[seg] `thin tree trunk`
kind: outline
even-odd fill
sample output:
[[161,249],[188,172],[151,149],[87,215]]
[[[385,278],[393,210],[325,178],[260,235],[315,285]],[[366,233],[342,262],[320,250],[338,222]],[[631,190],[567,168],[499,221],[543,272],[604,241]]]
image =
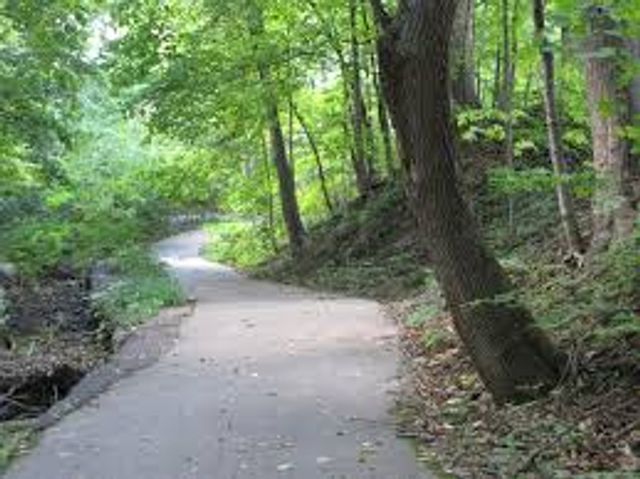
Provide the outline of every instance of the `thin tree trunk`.
[[293,102],[293,96],[291,91],[288,96],[288,126],[287,130],[288,136],[288,158],[292,174],[295,179],[295,173],[296,169],[295,167],[294,142],[294,125]]
[[373,65],[373,82],[375,93],[377,98],[379,126],[383,143],[385,164],[389,175],[394,175],[396,170],[394,162],[392,138],[392,134],[389,123],[387,108],[380,84],[378,65],[375,54],[372,54],[371,61]]
[[[372,186],[375,186],[377,179],[378,139],[373,124],[373,112],[376,107],[376,97],[374,93],[373,76],[376,64],[371,62],[371,55],[367,55],[365,51],[361,56],[364,73],[365,113],[365,125],[367,144],[367,154],[369,175]],[[366,37],[367,39],[371,38],[372,29],[366,6],[366,0],[359,0],[359,6]]]
[[509,77],[511,73],[512,63],[510,38],[509,19],[510,4],[508,0],[501,0],[501,10],[502,44],[502,65],[500,81],[500,87],[498,97],[498,108],[502,111],[506,111],[507,95],[507,88],[509,81]]
[[635,62],[636,74],[633,77],[630,82],[629,88],[630,110],[630,118],[632,122],[640,122],[640,75],[637,71],[638,65],[640,62],[640,39],[634,38],[636,39],[627,39],[627,49],[631,57],[631,61]]
[[495,57],[493,89],[493,108],[499,108],[500,104],[501,89],[502,61],[501,47],[497,44]]
[[367,157],[366,122],[366,107],[364,102],[362,85],[360,57],[360,48],[358,43],[357,30],[357,22],[358,4],[357,0],[350,0],[349,5],[350,28],[351,32],[350,42],[351,50],[351,75],[350,82],[351,86],[352,114],[355,160],[354,164],[358,190],[361,196],[368,196],[372,186],[372,182],[371,173],[369,169],[370,162]]
[[[627,49],[629,53],[631,62],[633,62],[631,66],[635,72],[630,81],[629,88],[629,121],[630,125],[640,125],[640,72],[638,69],[640,65],[640,39],[637,38],[627,39]],[[640,153],[636,145],[636,150],[631,152],[631,170],[630,175],[634,178],[631,189],[636,200],[636,209],[638,209],[637,203],[640,198]]]
[[271,164],[269,156],[269,150],[266,139],[264,134],[261,134],[261,145],[262,155],[264,162],[264,166],[266,174],[266,184],[268,192],[267,201],[267,210],[269,237],[273,251],[277,251],[277,238],[275,228],[275,216],[273,196],[273,188],[271,172]]
[[305,0],[321,23],[330,45],[335,52],[343,81],[343,89],[346,107],[348,111],[348,122],[344,124],[345,130],[345,136],[348,140],[349,147],[348,151],[356,178],[356,187],[361,197],[369,194],[372,183],[372,174],[369,170],[366,152],[365,135],[363,124],[366,117],[366,108],[364,104],[362,92],[360,71],[359,46],[357,42],[356,20],[359,0],[350,0],[349,6],[351,43],[352,62],[350,66],[342,49],[342,43],[331,19],[326,18],[322,10],[314,0]]
[[325,202],[325,204],[329,212],[333,212],[333,206],[327,185],[326,176],[317,144],[304,118],[295,104],[293,104],[293,111],[297,120],[304,132],[313,154],[316,165],[318,177]]
[[628,89],[621,85],[621,74],[618,55],[624,47],[624,41],[614,32],[618,28],[607,7],[590,7],[588,22],[590,30],[587,48],[588,52],[586,70],[593,143],[594,166],[599,182],[592,204],[593,224],[592,250],[596,252],[608,248],[610,244],[631,234],[637,214],[637,198],[634,198],[631,159],[628,144],[620,133],[628,120],[629,106]]
[[[350,114],[348,106],[341,121],[341,124],[347,150],[346,153],[348,156],[354,172],[356,163],[351,131],[349,127],[350,123]],[[346,162],[343,162],[342,174],[343,182],[343,186],[342,190],[343,194],[339,196],[340,204],[342,206],[346,203],[348,196],[344,193],[350,191],[352,175],[351,176],[352,171],[348,171],[346,167]],[[345,103],[348,104],[348,99],[345,98]],[[346,97],[348,98],[348,91]]]
[[566,178],[567,170],[563,157],[562,139],[558,117],[555,88],[554,54],[551,46],[546,39],[545,22],[545,9],[544,0],[533,0],[533,7],[535,31],[540,50],[542,64],[544,101],[549,147],[549,155],[557,181],[556,192],[559,210],[567,248],[572,255],[581,255],[584,249],[573,202],[571,191],[563,179]]
[[279,181],[279,189],[283,215],[288,234],[290,244],[294,255],[299,254],[303,248],[305,241],[306,233],[300,216],[296,193],[294,176],[287,158],[284,138],[280,123],[278,109],[275,101],[269,100],[267,107],[267,119],[271,140],[272,157]]
[[382,79],[393,121],[410,167],[410,181],[411,201],[418,220],[419,229],[425,241],[458,332],[481,377],[498,402],[522,400],[538,394],[554,385],[558,377],[558,356],[548,339],[536,328],[529,312],[512,298],[513,290],[500,265],[481,240],[473,218],[459,191],[455,173],[456,153],[454,145],[448,89],[448,51],[456,0],[408,0],[400,2],[398,14],[393,18],[387,15],[380,0],[371,0],[383,32],[379,45]]
[[[260,81],[264,89],[264,96],[266,119],[269,131],[271,146],[272,159],[277,173],[282,211],[292,253],[296,255],[300,254],[305,242],[306,234],[300,215],[293,172],[287,157],[286,146],[280,119],[277,99],[272,86],[269,67],[263,60],[258,60],[257,67]],[[258,40],[264,33],[264,24],[263,13],[257,5],[253,4],[249,16],[249,29],[252,35]]]
[[457,6],[452,37],[452,93],[454,101],[459,105],[468,106],[478,106],[478,97],[476,89],[475,66],[475,0],[461,0]]
[[[502,105],[506,114],[505,129],[505,163],[511,170],[515,170],[514,145],[514,99],[515,79],[516,61],[518,48],[517,39],[517,24],[519,4],[519,0],[514,0],[512,14],[509,21],[509,2],[506,0],[503,3],[503,24],[504,46],[505,51],[504,62],[504,74],[502,92]],[[508,201],[508,219],[509,233],[512,238],[516,236],[515,207],[515,199],[510,195]]]
[[533,79],[533,72],[531,68],[530,68],[527,74],[522,104],[525,111],[529,108],[529,104],[532,85]]

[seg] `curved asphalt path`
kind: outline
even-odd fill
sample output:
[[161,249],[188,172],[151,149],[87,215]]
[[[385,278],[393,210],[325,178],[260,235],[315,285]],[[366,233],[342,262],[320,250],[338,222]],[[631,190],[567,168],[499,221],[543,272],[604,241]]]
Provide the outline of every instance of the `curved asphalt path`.
[[79,409],[45,432],[39,446],[6,474],[6,479],[353,479],[424,479],[431,477],[420,471],[409,443],[396,439],[390,411],[398,359],[393,325],[384,317],[375,301],[329,298],[303,290],[248,279],[230,269],[201,259],[198,252],[206,240],[203,232],[183,234],[158,244],[158,254],[171,266],[187,290],[199,300],[193,316],[184,322],[176,349],[154,365],[118,382],[91,404]]

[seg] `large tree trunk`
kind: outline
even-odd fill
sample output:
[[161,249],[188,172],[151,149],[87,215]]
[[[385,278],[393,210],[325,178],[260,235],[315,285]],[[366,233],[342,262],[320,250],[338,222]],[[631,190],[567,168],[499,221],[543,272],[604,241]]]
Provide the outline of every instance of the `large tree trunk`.
[[458,188],[455,171],[456,155],[453,138],[448,89],[448,49],[456,2],[452,0],[402,0],[395,18],[388,17],[380,0],[371,0],[383,31],[379,44],[382,79],[393,121],[409,165],[411,200],[421,232],[459,334],[485,384],[498,402],[529,398],[554,385],[558,376],[558,356],[549,341],[536,327],[528,311],[515,301],[511,285],[497,261],[483,244],[471,214]]
[[637,214],[637,198],[634,198],[632,164],[628,145],[621,133],[628,120],[630,105],[628,88],[622,85],[618,54],[624,49],[624,41],[615,33],[617,26],[607,7],[594,7],[589,9],[588,21],[590,29],[587,48],[588,52],[586,66],[587,85],[593,141],[594,166],[599,182],[592,204],[593,224],[592,250],[596,252],[607,248],[612,242],[628,237],[632,232]]
[[[546,38],[545,25],[545,9],[544,0],[533,0],[534,12],[534,22],[537,39],[540,45],[543,75],[544,102],[549,145],[549,154],[555,176],[560,179],[566,177],[567,169],[563,159],[562,138],[560,132],[557,109],[555,89],[554,55],[551,46]],[[583,246],[575,211],[572,194],[567,184],[563,182],[559,182],[556,187],[559,210],[565,238],[570,254],[579,256],[583,251]]]
[[475,57],[475,0],[461,0],[456,10],[452,38],[452,91],[453,99],[457,104],[465,106],[474,106],[478,104],[478,96],[476,90]]

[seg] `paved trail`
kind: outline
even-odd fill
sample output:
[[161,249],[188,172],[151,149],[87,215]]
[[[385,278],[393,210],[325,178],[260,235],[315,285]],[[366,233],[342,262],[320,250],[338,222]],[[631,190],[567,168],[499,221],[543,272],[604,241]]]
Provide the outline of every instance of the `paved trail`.
[[225,267],[208,263],[197,255],[205,239],[203,233],[188,233],[159,243],[158,253],[171,265],[189,292],[199,299],[194,315],[185,321],[175,350],[152,366],[122,380],[91,404],[77,411],[46,432],[39,446],[8,473],[6,479],[424,479],[428,478],[415,463],[412,446],[396,438],[389,414],[397,364],[393,325],[383,317],[376,303],[362,300],[326,298],[313,293],[246,278]]

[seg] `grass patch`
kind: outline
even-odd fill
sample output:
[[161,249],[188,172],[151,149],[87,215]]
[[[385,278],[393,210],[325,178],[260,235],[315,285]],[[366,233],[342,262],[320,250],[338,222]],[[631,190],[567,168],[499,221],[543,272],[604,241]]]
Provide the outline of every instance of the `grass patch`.
[[504,252],[503,266],[517,286],[516,294],[529,308],[540,325],[570,358],[570,366],[558,387],[548,396],[523,405],[497,407],[483,387],[453,329],[452,321],[438,301],[437,285],[428,285],[420,298],[391,305],[402,327],[402,346],[409,370],[411,389],[402,398],[417,404],[407,426],[410,433],[418,438],[420,455],[438,461],[443,468],[458,477],[540,477],[557,478],[580,477],[638,477],[640,451],[639,404],[640,324],[640,234],[639,230],[635,236],[593,259],[581,269],[568,266],[556,256],[545,254],[545,243],[533,248],[530,242]]
[[26,421],[10,421],[8,422],[0,423],[0,474],[5,472],[12,460],[23,454],[32,446],[36,439],[36,435],[32,427]]
[[258,265],[274,254],[274,251],[267,234],[261,226],[247,221],[235,220],[222,220],[205,225],[205,229],[209,236],[210,240],[204,251],[204,256],[211,261],[228,264],[242,268],[251,268]]
[[319,267],[291,272],[296,281],[321,290],[338,291],[359,296],[383,299],[398,298],[406,295],[408,291],[415,291],[423,286],[426,274],[426,270],[412,254],[399,251],[389,251],[370,259],[354,259],[342,264],[326,264]]
[[640,296],[640,229],[636,235],[625,242],[617,245],[608,252],[594,258],[591,264],[580,270],[573,270],[562,265],[550,263],[541,263],[529,260],[528,274],[523,276],[519,282],[520,290],[524,302],[528,305],[543,328],[548,330],[562,341],[585,344],[595,348],[606,347],[613,347],[630,338],[640,337],[640,317],[638,313]]
[[176,279],[171,276],[147,251],[141,248],[132,248],[111,259],[109,267],[117,279],[94,294],[93,300],[98,312],[106,321],[119,327],[128,328],[135,327],[151,317],[157,315],[162,308],[183,304],[185,300],[184,294]]

